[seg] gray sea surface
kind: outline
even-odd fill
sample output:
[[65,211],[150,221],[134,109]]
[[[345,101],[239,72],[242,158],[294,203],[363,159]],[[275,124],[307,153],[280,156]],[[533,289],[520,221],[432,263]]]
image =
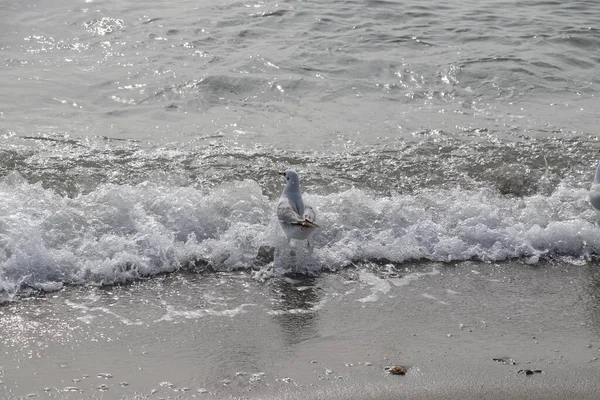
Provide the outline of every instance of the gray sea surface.
[[[591,260],[600,249],[595,217],[586,199],[598,157],[600,32],[600,5],[595,1],[457,2],[334,1],[150,2],[42,0],[0,3],[0,139],[0,251],[0,284],[9,298],[26,288],[52,290],[64,284],[108,284],[173,271],[198,260],[218,270],[248,269],[262,246],[282,246],[272,207],[283,185],[275,172],[288,167],[299,169],[307,199],[317,205],[324,228],[316,239],[317,251],[291,266],[304,272],[340,269],[353,263],[374,260],[383,262],[524,259],[534,263],[545,258],[566,257],[577,262]],[[276,260],[275,266],[291,267],[289,259]]]
[[2,66],[0,103],[1,173],[17,170],[28,179],[71,196],[94,189],[101,182],[140,183],[160,171],[173,172],[190,184],[249,178],[259,181],[271,196],[275,191],[271,170],[291,165],[307,172],[305,181],[314,192],[324,185],[335,191],[355,184],[384,193],[390,184],[407,190],[428,188],[441,183],[457,184],[473,179],[479,184],[490,184],[486,172],[502,167],[532,174],[534,182],[546,169],[558,177],[586,181],[597,155],[600,7],[596,1],[493,1],[419,2],[371,1],[146,2],[45,0],[0,3],[0,46]]
[[439,2],[349,1],[147,2],[44,0],[0,3],[0,178],[0,281],[4,300],[27,289],[55,290],[66,284],[112,284],[201,264],[217,270],[249,269],[262,246],[284,247],[273,213],[274,203],[283,185],[275,172],[288,167],[299,169],[307,200],[316,204],[323,226],[314,251],[295,260],[280,256],[265,264],[270,268],[316,273],[371,261],[398,264],[411,260],[446,261],[523,259],[532,263],[561,257],[571,262],[590,262],[600,249],[596,220],[586,198],[598,158],[600,31],[600,5],[594,1],[549,1]]
[[217,270],[249,269],[260,249],[284,246],[272,209],[283,185],[276,172],[289,167],[298,169],[308,201],[316,205],[323,226],[314,251],[296,260],[278,256],[266,266],[313,273],[371,261],[400,264],[409,260],[447,261],[524,259],[528,262],[565,257],[571,262],[589,262],[600,249],[600,236],[586,196],[598,158],[600,31],[600,6],[596,1],[457,2],[334,1],[150,2],[44,0],[0,3],[0,139],[0,281],[5,299],[28,289],[55,290],[65,284],[112,284],[201,264]]

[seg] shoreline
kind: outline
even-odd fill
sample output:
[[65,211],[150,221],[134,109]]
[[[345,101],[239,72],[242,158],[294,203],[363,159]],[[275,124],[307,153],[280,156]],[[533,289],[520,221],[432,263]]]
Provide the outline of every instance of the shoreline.
[[[600,279],[595,265],[578,266],[562,264],[537,268],[515,263],[495,264],[468,262],[454,266],[432,263],[394,271],[359,269],[312,277],[277,277],[261,283],[240,272],[208,275],[174,274],[122,286],[95,288],[75,287],[41,296],[25,298],[0,308],[0,322],[5,345],[0,372],[0,396],[10,400],[30,395],[34,398],[177,398],[390,399],[399,397],[444,399],[457,398],[563,398],[592,399],[600,392],[597,370],[600,356]],[[409,368],[405,376],[390,375],[384,367],[401,364]],[[527,376],[518,370],[542,370]]]

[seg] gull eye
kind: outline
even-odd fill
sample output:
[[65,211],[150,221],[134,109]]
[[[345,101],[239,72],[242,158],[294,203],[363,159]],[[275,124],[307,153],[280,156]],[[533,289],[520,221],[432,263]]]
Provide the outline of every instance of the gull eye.
[[287,176],[285,172],[283,174],[284,177]]
[[287,178],[288,182],[290,178],[288,176]]

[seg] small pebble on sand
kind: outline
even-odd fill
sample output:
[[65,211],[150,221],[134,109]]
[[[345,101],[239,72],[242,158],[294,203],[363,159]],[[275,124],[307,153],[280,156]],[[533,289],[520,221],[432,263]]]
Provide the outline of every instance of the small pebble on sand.
[[406,374],[407,370],[406,367],[402,366],[391,366],[390,368],[389,366],[388,372],[391,374],[398,375],[402,375]]

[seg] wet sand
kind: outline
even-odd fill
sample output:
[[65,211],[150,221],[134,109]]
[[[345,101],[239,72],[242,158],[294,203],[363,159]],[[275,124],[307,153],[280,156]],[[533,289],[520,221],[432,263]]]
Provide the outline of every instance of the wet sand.
[[[463,398],[594,399],[600,391],[600,276],[596,265],[552,264],[533,266],[516,263],[495,264],[481,263],[439,264],[425,263],[396,268],[381,266],[348,270],[316,277],[276,277],[261,281],[247,273],[215,274],[172,274],[127,286],[106,288],[68,288],[59,292],[23,299],[0,308],[0,326],[3,342],[0,376],[0,398],[7,399],[25,398],[94,399],[185,399],[200,398],[331,399]],[[409,369],[405,376],[389,375],[384,367],[401,364]],[[527,375],[525,370],[540,371]]]

